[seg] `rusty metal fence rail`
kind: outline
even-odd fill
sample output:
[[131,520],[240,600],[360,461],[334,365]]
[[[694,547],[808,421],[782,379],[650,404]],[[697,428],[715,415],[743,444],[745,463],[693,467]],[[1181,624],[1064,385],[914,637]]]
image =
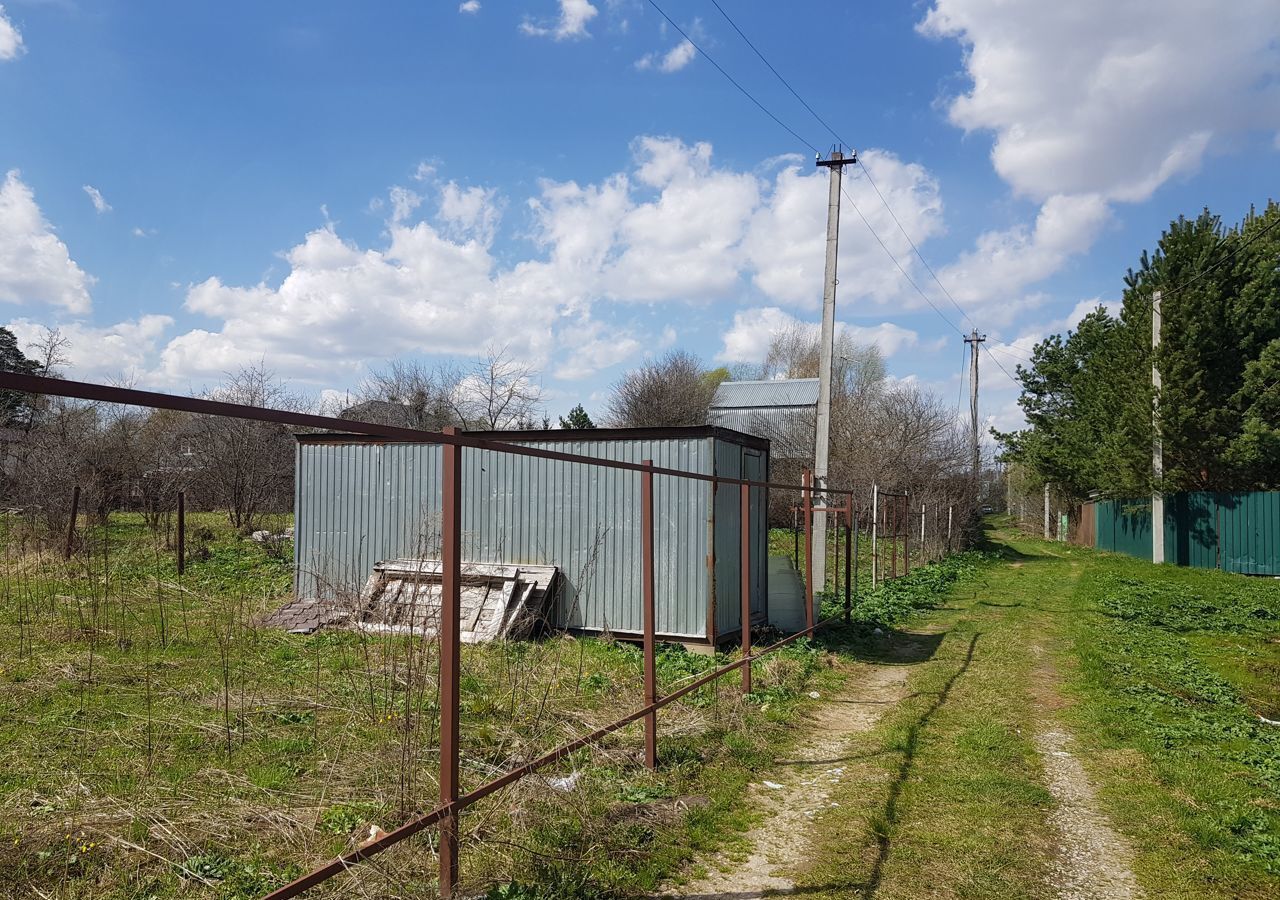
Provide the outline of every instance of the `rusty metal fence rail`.
[[[439,800],[437,807],[320,866],[266,896],[266,900],[285,900],[299,895],[425,829],[435,827],[439,830],[439,891],[442,898],[456,897],[459,880],[459,816],[466,808],[521,779],[633,723],[643,720],[645,765],[652,769],[658,765],[658,711],[701,687],[736,670],[741,670],[741,692],[751,693],[751,663],[839,618],[838,614],[816,622],[812,577],[805,578],[806,627],[768,647],[754,648],[751,641],[750,488],[800,491],[807,536],[815,513],[843,515],[856,534],[854,490],[824,487],[821,507],[815,506],[815,488],[807,471],[801,485],[718,476],[653,465],[649,459],[638,463],[578,455],[462,434],[455,429],[433,432],[225,402],[36,376],[0,372],[0,390],[232,418],[438,444],[443,446],[442,526],[441,531],[442,589],[440,632],[440,745]],[[460,626],[462,454],[464,450],[483,450],[636,472],[641,482],[644,698],[642,706],[613,722],[563,744],[471,790],[462,792],[459,778],[460,688]],[[663,695],[658,695],[656,671],[653,480],[656,475],[741,487],[741,657]],[[909,548],[908,495],[877,491],[880,507],[873,498],[872,547],[880,536],[892,538],[894,572],[899,537],[903,541],[904,561]],[[805,540],[805,573],[812,573],[812,542]],[[846,527],[846,581],[849,569],[849,539]],[[849,593],[846,589],[845,618],[848,614]]]

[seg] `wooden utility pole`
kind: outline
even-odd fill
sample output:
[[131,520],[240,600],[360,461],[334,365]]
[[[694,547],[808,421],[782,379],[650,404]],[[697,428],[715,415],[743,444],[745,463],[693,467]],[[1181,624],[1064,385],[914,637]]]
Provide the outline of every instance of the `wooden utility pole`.
[[1159,396],[1162,386],[1162,379],[1156,364],[1156,355],[1161,339],[1162,313],[1162,291],[1154,291],[1152,298],[1152,376],[1153,398],[1152,420],[1153,432],[1152,552],[1152,563],[1162,564],[1165,560],[1164,525],[1164,504],[1162,490],[1163,469],[1162,438],[1159,420]]
[[964,338],[965,343],[971,345],[971,368],[970,387],[972,462],[972,477],[975,494],[978,490],[981,471],[979,425],[979,408],[978,404],[979,388],[979,366],[978,361],[980,344],[986,340],[986,335],[979,335],[975,328],[968,337]]
[[825,588],[826,578],[825,572],[828,499],[824,492],[827,486],[830,435],[831,385],[833,364],[839,223],[842,174],[843,166],[856,163],[856,153],[847,156],[835,149],[828,160],[816,159],[816,166],[829,168],[830,173],[823,304],[820,343],[819,374],[819,392],[816,421],[814,481],[816,510],[813,527],[814,543],[821,551],[814,560],[814,577],[818,590]]

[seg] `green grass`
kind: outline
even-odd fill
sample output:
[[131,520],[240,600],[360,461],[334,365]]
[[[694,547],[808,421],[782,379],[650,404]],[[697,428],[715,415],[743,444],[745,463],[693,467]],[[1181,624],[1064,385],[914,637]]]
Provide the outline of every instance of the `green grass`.
[[[1264,724],[1258,715],[1275,718],[1280,692],[1280,585],[1276,581],[1164,566],[1156,567],[1119,557],[1111,557],[1083,578],[1076,605],[1081,614],[1070,629],[1081,664],[1073,685],[1082,701],[1073,711],[1073,722],[1098,742],[1097,768],[1104,780],[1109,812],[1149,848],[1139,862],[1141,873],[1152,888],[1170,896],[1273,896],[1280,887],[1280,727]],[[1127,777],[1126,766],[1135,755],[1140,759],[1142,777]]]
[[[190,515],[188,571],[179,579],[171,552],[137,515],[113,515],[109,529],[81,525],[82,547],[69,565],[48,548],[37,552],[13,519],[0,520],[4,549],[0,615],[0,895],[97,898],[256,897],[366,837],[372,824],[387,829],[435,803],[438,729],[434,646],[397,637],[331,631],[304,637],[260,628],[255,623],[290,595],[291,562],[235,535],[217,514]],[[639,765],[640,731],[635,725],[565,760],[546,776],[579,774],[574,790],[562,793],[542,778],[526,779],[464,815],[464,878],[477,889],[533,878],[542,898],[646,892],[693,855],[722,846],[747,827],[753,814],[742,803],[743,787],[795,738],[794,713],[813,686],[826,693],[841,678],[827,651],[803,641],[755,665],[755,696],[741,700],[735,674],[693,693],[660,714],[660,770],[652,774]],[[639,649],[609,640],[557,638],[465,649],[463,656],[463,788],[634,709],[643,691]],[[434,896],[433,834],[425,831],[360,869],[360,885],[369,895]],[[724,660],[664,646],[659,656],[659,682],[666,690]],[[340,878],[315,896],[348,896],[358,888]]]

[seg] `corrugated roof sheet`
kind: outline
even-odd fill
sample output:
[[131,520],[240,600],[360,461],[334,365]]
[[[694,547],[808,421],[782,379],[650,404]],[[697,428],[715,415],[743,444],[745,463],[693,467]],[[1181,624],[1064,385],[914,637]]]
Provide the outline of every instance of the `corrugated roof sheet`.
[[797,407],[815,407],[818,400],[818,378],[801,379],[781,379],[757,381],[732,381],[720,383],[711,405],[712,410],[722,409]]

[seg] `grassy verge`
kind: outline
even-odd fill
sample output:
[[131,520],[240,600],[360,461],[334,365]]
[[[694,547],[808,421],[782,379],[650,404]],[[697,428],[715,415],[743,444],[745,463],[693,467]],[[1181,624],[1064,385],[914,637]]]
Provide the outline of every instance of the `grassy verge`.
[[816,861],[802,876],[806,890],[823,897],[1040,897],[1052,892],[1057,838],[1045,821],[1052,804],[1032,737],[1037,729],[1066,726],[1074,735],[1074,751],[1095,784],[1099,809],[1132,844],[1134,872],[1150,897],[1273,897],[1280,889],[1275,853],[1280,845],[1280,785],[1276,784],[1280,728],[1266,724],[1280,706],[1280,582],[1148,564],[1000,532],[989,556],[958,576],[941,607],[907,603],[889,616],[906,627],[864,640],[862,657],[911,669],[907,699],[849,746],[840,805],[819,816]]
[[1082,581],[1071,632],[1081,664],[1072,685],[1080,701],[1070,713],[1071,725],[1097,745],[1087,762],[1100,782],[1108,814],[1136,840],[1138,874],[1154,895],[1175,897],[1274,897],[1280,889],[1280,727],[1266,724],[1258,716],[1275,719],[1280,705],[1280,583],[1214,572],[1156,566],[1120,557],[1101,557]]
[[[80,554],[69,564],[6,527],[0,612],[0,895],[98,898],[255,897],[367,837],[373,825],[388,829],[435,802],[439,712],[433,645],[404,637],[332,632],[303,636],[262,629],[255,624],[290,592],[290,560],[234,535],[215,514],[191,516],[188,572],[180,579],[163,539],[133,515],[114,516],[110,528],[88,528]],[[638,764],[640,735],[636,726],[488,800],[464,816],[464,876],[470,887],[524,897],[590,897],[645,891],[690,855],[718,846],[748,825],[741,788],[795,737],[790,723],[811,686],[827,692],[837,675],[825,650],[802,643],[756,665],[756,695],[741,700],[733,678],[700,690],[660,714],[660,771],[651,774]],[[641,695],[641,660],[635,647],[605,640],[556,639],[467,648],[463,657],[463,783],[471,786],[634,707]],[[315,895],[434,897],[433,835],[425,832]],[[722,661],[666,647],[660,657],[660,684],[668,689]]]

